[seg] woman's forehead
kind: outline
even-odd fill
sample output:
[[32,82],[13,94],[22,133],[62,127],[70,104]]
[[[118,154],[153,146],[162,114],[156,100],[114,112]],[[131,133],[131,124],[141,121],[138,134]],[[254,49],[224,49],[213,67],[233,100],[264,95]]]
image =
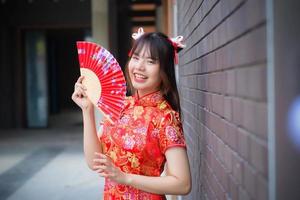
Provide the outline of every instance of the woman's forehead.
[[134,52],[134,54],[142,57],[154,59],[156,59],[154,60],[158,59],[159,55],[157,55],[157,52],[155,48],[153,50],[153,47],[149,44],[146,43],[138,45]]
[[144,45],[146,44],[139,46],[138,46],[134,53],[140,56],[146,57],[150,57],[151,55],[151,54],[150,50],[149,45]]

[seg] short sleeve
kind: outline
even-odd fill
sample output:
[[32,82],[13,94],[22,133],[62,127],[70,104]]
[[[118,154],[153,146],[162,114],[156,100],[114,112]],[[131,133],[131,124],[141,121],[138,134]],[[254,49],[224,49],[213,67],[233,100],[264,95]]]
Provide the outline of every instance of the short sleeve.
[[169,111],[171,112],[166,113],[163,117],[160,124],[159,138],[159,142],[160,148],[163,154],[164,154],[167,149],[171,147],[179,146],[182,147],[186,147],[186,143],[184,138],[182,126],[179,115],[180,114],[174,111]]

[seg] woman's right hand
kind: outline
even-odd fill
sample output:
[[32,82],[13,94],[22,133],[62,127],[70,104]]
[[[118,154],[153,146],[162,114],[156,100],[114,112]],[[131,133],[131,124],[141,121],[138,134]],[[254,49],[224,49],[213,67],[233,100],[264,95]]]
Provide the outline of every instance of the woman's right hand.
[[74,91],[72,95],[72,100],[83,110],[85,110],[93,107],[93,105],[92,103],[87,96],[85,92],[86,91],[86,87],[82,84],[82,82],[84,78],[84,76],[80,76],[74,86]]

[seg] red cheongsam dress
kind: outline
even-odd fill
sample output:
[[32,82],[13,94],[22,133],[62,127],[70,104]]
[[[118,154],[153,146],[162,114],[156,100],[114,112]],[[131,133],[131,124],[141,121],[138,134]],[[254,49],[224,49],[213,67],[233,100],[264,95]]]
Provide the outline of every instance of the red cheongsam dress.
[[[178,113],[174,111],[163,97],[159,91],[140,97],[137,95],[126,99],[125,107],[119,120],[113,125],[106,120],[102,123],[102,133],[100,140],[102,145],[103,153],[111,158],[116,166],[126,173],[136,174],[146,176],[160,176],[163,170],[166,161],[165,152],[168,148],[177,146],[185,148],[186,147],[181,124]],[[106,177],[104,189],[104,200],[161,200],[166,199],[164,195],[155,194],[143,191],[130,186],[119,184],[107,178]]]

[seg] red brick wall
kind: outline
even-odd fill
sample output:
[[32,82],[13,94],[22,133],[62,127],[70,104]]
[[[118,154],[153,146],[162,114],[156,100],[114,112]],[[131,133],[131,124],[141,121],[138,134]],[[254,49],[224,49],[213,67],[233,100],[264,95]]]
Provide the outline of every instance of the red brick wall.
[[193,183],[192,192],[184,199],[240,199],[244,200],[251,199],[268,199],[268,193],[267,109],[266,72],[266,13],[264,0],[190,0],[182,1],[178,0],[178,32],[186,38],[187,48],[180,53],[179,74],[179,84],[183,114],[184,129],[188,146],[188,153],[192,171]]

